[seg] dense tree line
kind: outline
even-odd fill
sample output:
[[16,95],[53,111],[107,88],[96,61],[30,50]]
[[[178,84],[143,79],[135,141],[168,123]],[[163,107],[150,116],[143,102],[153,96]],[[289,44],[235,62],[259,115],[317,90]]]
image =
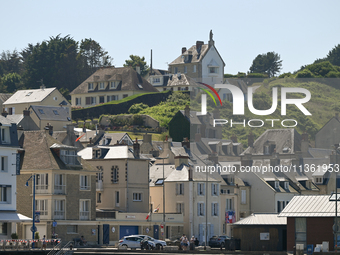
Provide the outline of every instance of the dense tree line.
[[46,87],[56,87],[62,91],[66,95],[82,82],[100,67],[111,66],[112,59],[104,49],[97,42],[92,39],[85,39],[78,42],[68,35],[64,37],[58,35],[55,37],[51,37],[47,40],[40,43],[30,44],[20,52],[14,50],[13,52],[7,51],[3,51],[0,56],[0,93],[8,92],[11,93],[18,89],[31,88],[39,88],[42,80]]

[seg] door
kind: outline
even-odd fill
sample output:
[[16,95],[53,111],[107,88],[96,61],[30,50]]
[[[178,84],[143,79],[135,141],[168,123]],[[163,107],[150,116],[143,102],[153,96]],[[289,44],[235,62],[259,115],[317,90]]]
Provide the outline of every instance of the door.
[[153,236],[155,239],[159,239],[159,225],[155,225],[153,226],[154,232]]
[[138,231],[138,226],[120,226],[119,238],[121,239],[122,238],[125,236],[133,235],[137,235],[139,234]]
[[103,224],[103,244],[109,244],[110,236],[110,228],[109,224]]

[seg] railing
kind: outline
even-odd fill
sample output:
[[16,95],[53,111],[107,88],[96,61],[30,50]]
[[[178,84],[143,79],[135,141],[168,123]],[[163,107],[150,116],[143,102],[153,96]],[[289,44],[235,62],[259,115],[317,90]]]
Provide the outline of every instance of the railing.
[[54,248],[52,249],[51,250],[47,255],[53,255],[59,252],[61,249],[64,243],[65,242],[59,242],[56,246],[52,247]]
[[102,181],[98,181],[96,184],[96,191],[103,191],[103,182]]
[[[24,239],[8,239],[4,240],[0,240],[0,253],[1,251],[10,250],[33,250],[32,245],[33,243],[37,244],[41,244],[43,243],[43,239],[38,240]],[[48,248],[52,248],[53,249],[60,244],[60,239],[46,239],[45,241]],[[40,248],[41,247],[37,248],[40,249]]]
[[73,252],[70,247],[72,246],[73,248],[74,244],[73,246],[73,241],[69,241],[67,244],[56,253],[54,254],[56,255],[71,254],[73,254]]
[[82,211],[84,212],[80,212],[80,220],[89,220],[90,213],[87,211]]
[[63,211],[54,211],[54,219],[56,219],[60,220],[65,219],[65,212]]
[[50,185],[36,185],[36,193],[42,194],[43,192],[44,194],[48,193],[48,186]]
[[54,188],[54,194],[66,194],[66,185],[55,185]]

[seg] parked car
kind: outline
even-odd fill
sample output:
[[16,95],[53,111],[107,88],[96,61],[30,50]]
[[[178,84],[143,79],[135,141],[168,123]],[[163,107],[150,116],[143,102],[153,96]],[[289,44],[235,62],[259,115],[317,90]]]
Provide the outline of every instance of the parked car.
[[[125,236],[123,239],[119,240],[119,242],[118,246],[120,246],[134,249],[139,248],[141,248],[141,241],[144,239],[139,236],[135,235],[130,235],[132,236]],[[149,241],[149,245],[151,245],[154,249],[156,244],[151,241]]]
[[226,236],[222,235],[224,236],[220,235],[222,236],[214,236],[211,238],[210,238],[209,242],[209,246],[212,247],[225,247],[225,241],[226,239],[230,239],[230,237]]
[[147,235],[136,235],[144,239],[146,236],[148,239],[148,241],[150,241],[154,243],[155,245],[156,249],[160,249],[165,246],[166,246],[166,242],[161,240],[155,239]]

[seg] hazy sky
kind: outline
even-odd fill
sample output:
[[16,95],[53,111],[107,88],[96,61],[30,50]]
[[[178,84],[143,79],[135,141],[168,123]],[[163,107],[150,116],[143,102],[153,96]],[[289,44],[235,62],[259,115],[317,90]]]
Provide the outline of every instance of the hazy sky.
[[171,62],[181,54],[181,48],[193,46],[198,39],[208,43],[210,30],[213,30],[215,45],[226,64],[224,72],[235,74],[239,71],[244,72],[248,71],[254,58],[259,54],[274,51],[278,53],[283,61],[283,72],[292,72],[298,69],[303,65],[311,63],[316,59],[325,57],[329,51],[340,42],[339,26],[340,22],[340,1],[336,0],[323,1],[309,0],[287,0],[283,1],[265,0],[257,1],[253,0],[197,1],[155,1],[151,0],[137,1],[114,1],[62,0],[54,1],[0,0],[0,29],[1,33],[0,52],[15,49],[20,51],[30,43],[34,44],[48,39],[59,34],[63,36],[69,35],[77,41],[87,38],[91,38],[97,41],[109,54],[114,59],[113,64],[118,67],[122,66],[131,54],[144,56],[150,65],[150,50],[153,49],[153,68],[167,69],[167,63]]

